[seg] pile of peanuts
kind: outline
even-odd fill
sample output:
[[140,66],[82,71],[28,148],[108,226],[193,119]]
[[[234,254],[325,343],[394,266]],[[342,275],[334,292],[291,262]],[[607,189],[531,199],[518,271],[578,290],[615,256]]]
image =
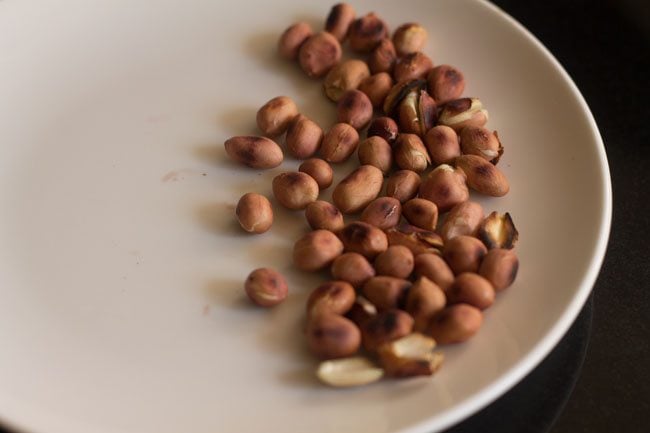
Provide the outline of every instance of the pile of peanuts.
[[[325,132],[316,122],[301,114],[292,99],[283,95],[266,102],[256,114],[261,136],[234,136],[225,142],[226,151],[233,160],[260,170],[279,166],[284,158],[283,149],[275,140],[285,133],[284,150],[302,162],[298,171],[279,174],[271,183],[276,202],[291,210],[303,210],[311,231],[295,242],[292,261],[299,270],[315,272],[330,268],[331,279],[313,290],[307,301],[306,341],[311,352],[322,360],[316,374],[324,383],[334,386],[357,386],[383,378],[432,375],[444,360],[436,345],[465,342],[481,328],[484,310],[493,304],[496,294],[513,284],[519,263],[513,248],[519,236],[510,215],[493,212],[486,216],[481,204],[469,200],[469,189],[495,198],[509,193],[509,182],[497,165],[504,149],[496,132],[485,127],[489,115],[478,98],[462,97],[465,86],[464,75],[449,64],[436,66],[422,50],[427,40],[427,31],[417,23],[402,24],[389,39],[388,25],[373,12],[358,18],[350,4],[335,4],[326,20],[325,30],[315,34],[305,21],[292,25],[279,37],[279,55],[297,61],[308,77],[323,78],[324,94],[337,103],[338,122]],[[289,290],[285,278],[272,268],[254,270],[245,281],[245,291],[253,302],[266,308],[283,302]],[[260,234],[272,228],[273,206],[265,196],[249,192],[240,199],[235,212],[243,230]],[[334,187],[331,204],[318,196],[334,182],[332,165],[348,160],[356,152],[360,165]],[[365,58],[341,61],[343,42],[347,41],[351,50]],[[360,140],[360,132],[366,129],[366,139]]]

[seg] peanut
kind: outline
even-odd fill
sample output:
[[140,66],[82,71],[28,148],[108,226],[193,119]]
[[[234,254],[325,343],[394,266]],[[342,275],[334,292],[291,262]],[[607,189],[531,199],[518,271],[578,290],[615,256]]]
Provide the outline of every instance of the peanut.
[[312,158],[303,162],[299,167],[299,171],[307,174],[315,179],[321,191],[328,188],[332,184],[333,178],[333,171],[330,165],[324,160],[317,158]]
[[478,272],[482,259],[487,253],[487,248],[479,239],[469,236],[460,235],[453,238],[444,245],[443,256],[452,271],[457,275],[464,272]]
[[501,171],[491,163],[481,157],[474,155],[462,155],[455,159],[455,166],[463,171],[466,176],[467,185],[478,192],[484,194],[497,197],[503,196],[507,194],[509,190],[509,184],[507,179]]
[[418,192],[421,182],[420,176],[415,172],[411,170],[400,170],[393,173],[388,179],[386,185],[386,196],[393,197],[403,203],[414,197]]
[[410,249],[401,245],[395,245],[393,246],[389,246],[387,250],[379,254],[376,258],[374,264],[377,274],[387,276],[404,279],[407,279],[411,274],[414,268],[414,256]]
[[329,313],[331,314],[320,314],[313,317],[309,320],[306,331],[308,345],[311,352],[316,356],[322,359],[330,359],[347,357],[357,352],[361,343],[361,334],[359,328],[350,320],[342,316]]
[[298,110],[296,105],[291,98],[284,96],[278,96],[265,103],[258,111],[256,117],[257,124],[259,128],[265,135],[273,137],[281,134],[285,132],[293,120],[298,114]]
[[337,163],[347,160],[352,153],[356,150],[359,143],[359,135],[356,129],[347,123],[336,123],[330,130],[325,133],[321,146],[320,153],[324,160],[328,162]]
[[265,196],[255,193],[247,193],[242,196],[239,201],[236,208],[236,214],[241,227],[248,232],[257,234],[266,232],[271,226],[273,222],[273,212],[271,204]]
[[339,62],[342,54],[342,50],[339,42],[334,36],[327,32],[321,32],[309,37],[300,47],[298,56],[300,65],[309,78],[318,78],[324,75],[334,66]]
[[305,211],[305,216],[309,225],[313,230],[322,229],[336,232],[343,228],[344,224],[343,214],[331,203],[321,200],[317,200],[308,204]]
[[439,313],[433,316],[428,326],[427,333],[440,344],[447,344],[458,343],[466,341],[476,334],[482,325],[483,317],[481,310],[466,304],[457,304],[445,308]]
[[427,253],[425,254],[420,254],[415,256],[414,263],[414,268],[415,274],[419,277],[426,277],[440,287],[445,292],[447,292],[451,286],[454,280],[454,274],[442,257],[436,254]]
[[249,274],[245,282],[244,288],[247,295],[255,304],[264,307],[272,307],[282,302],[286,297],[288,293],[288,287],[285,278],[278,272],[269,268],[258,268]]
[[383,173],[377,168],[370,165],[362,165],[342,180],[335,188],[332,195],[333,202],[343,213],[350,214],[358,212],[370,203],[379,193],[381,189],[383,181]]
[[401,215],[401,211],[402,207],[400,203],[397,199],[389,197],[380,197],[369,203],[361,214],[361,221],[368,223],[383,230],[396,226],[399,222]]
[[331,269],[331,274],[335,279],[349,282],[354,288],[360,288],[367,280],[375,275],[375,270],[367,259],[361,254],[353,252],[347,252],[336,258],[332,264]]
[[497,292],[501,291],[512,285],[518,273],[519,263],[517,256],[513,250],[495,248],[488,251],[483,260],[479,269],[479,274],[489,281]]
[[288,152],[298,159],[305,159],[310,157],[316,153],[320,146],[323,138],[323,131],[318,124],[304,116],[298,115],[289,125],[286,133],[285,142]]
[[357,154],[361,165],[371,165],[376,167],[386,174],[391,169],[393,157],[390,145],[386,140],[378,136],[370,136],[359,144]]
[[436,229],[438,218],[438,210],[436,204],[428,200],[420,198],[414,198],[404,203],[402,213],[407,221],[414,226],[431,231],[435,231]]
[[224,146],[229,157],[233,160],[252,168],[263,169],[273,168],[279,166],[283,160],[282,150],[278,144],[269,138],[256,136],[235,136],[225,141]]
[[348,224],[339,232],[339,236],[345,248],[345,252],[356,252],[369,259],[372,259],[388,248],[388,241],[385,233],[381,230],[369,224],[360,221],[356,221]]
[[495,297],[495,290],[489,281],[483,277],[475,273],[469,272],[465,272],[458,275],[447,293],[447,299],[450,304],[464,303],[475,307],[481,310],[488,308],[493,304]]
[[335,234],[326,230],[319,229],[306,234],[295,243],[293,251],[293,261],[296,267],[302,270],[309,271],[315,271],[329,266],[343,251],[343,244]]
[[348,283],[344,281],[329,281],[322,284],[312,291],[307,301],[307,310],[308,316],[312,316],[319,314],[328,313],[342,315],[346,314],[352,307],[356,299],[356,294],[354,288]]
[[314,201],[318,198],[319,187],[315,180],[310,176],[301,172],[286,172],[278,175],[273,179],[272,184],[273,193],[278,202],[287,208],[293,210],[304,209],[310,203]]

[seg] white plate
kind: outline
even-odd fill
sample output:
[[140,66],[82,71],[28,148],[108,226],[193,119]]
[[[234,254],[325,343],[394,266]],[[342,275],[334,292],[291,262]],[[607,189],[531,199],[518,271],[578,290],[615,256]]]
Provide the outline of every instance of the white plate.
[[[481,97],[491,114],[489,126],[498,130],[507,150],[500,165],[511,180],[512,192],[504,199],[482,200],[486,208],[511,211],[520,232],[520,277],[487,313],[484,328],[471,342],[446,349],[446,365],[434,379],[388,382],[346,391],[323,388],[313,380],[311,359],[305,355],[300,330],[304,297],[320,277],[295,273],[290,264],[291,243],[306,227],[301,214],[278,211],[278,224],[267,234],[257,237],[242,235],[233,219],[233,206],[244,191],[270,192],[269,181],[277,172],[297,165],[294,160],[266,173],[241,168],[226,161],[222,145],[226,137],[253,131],[255,109],[279,93],[294,97],[305,114],[331,125],[334,110],[321,95],[320,84],[304,77],[295,65],[279,60],[274,51],[279,32],[296,19],[308,19],[320,26],[332,3],[187,1],[129,2],[62,0],[55,2],[0,1],[0,300],[0,417],[7,424],[32,432],[156,433],[181,432],[427,432],[447,426],[478,410],[516,383],[544,357],[569,327],[591,289],[603,257],[610,225],[611,195],[605,152],[594,121],[576,86],[549,53],[519,25],[490,4],[471,1],[355,1],[358,11],[376,10],[393,26],[417,19],[430,31],[430,42],[426,49],[436,62],[457,65],[468,77],[467,94]],[[292,294],[287,302],[273,311],[254,310],[243,300],[241,286],[249,270],[260,265],[277,267],[289,277]]]

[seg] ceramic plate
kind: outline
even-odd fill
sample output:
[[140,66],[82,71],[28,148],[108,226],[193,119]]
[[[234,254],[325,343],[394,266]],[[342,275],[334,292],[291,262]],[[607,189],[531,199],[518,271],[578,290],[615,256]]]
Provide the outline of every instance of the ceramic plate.
[[[301,213],[278,210],[273,230],[261,236],[246,236],[238,228],[232,211],[241,193],[254,190],[269,195],[272,176],[299,164],[288,158],[280,168],[261,172],[228,163],[222,143],[229,136],[254,132],[255,110],[269,98],[283,94],[294,98],[303,112],[324,125],[332,125],[335,108],[323,98],[320,83],[306,78],[295,64],[279,60],[274,48],[280,32],[295,20],[307,20],[320,29],[331,2],[262,2],[173,1],[89,2],[73,0],[19,2],[0,1],[0,339],[0,419],[9,426],[31,432],[101,433],[326,432],[432,432],[467,417],[512,387],[548,353],[572,323],[594,283],[604,253],[610,224],[611,194],[606,158],[597,127],[580,93],[559,64],[525,29],[492,5],[477,1],[357,1],[357,11],[377,11],[394,28],[405,21],[420,21],[430,32],[426,52],[438,63],[457,65],[467,76],[466,94],[480,97],[490,112],[489,127],[498,130],[506,149],[500,165],[512,183],[511,192],[502,199],[480,199],[487,210],[510,211],[521,234],[517,249],[522,265],[516,284],[498,297],[479,334],[468,343],[447,348],[445,365],[434,378],[379,383],[354,390],[327,389],[314,380],[314,363],[306,353],[301,335],[304,297],[323,277],[295,272],[289,259],[293,241],[307,229]],[[267,312],[248,306],[241,285],[251,268],[271,265],[287,275],[292,295],[279,307]]]

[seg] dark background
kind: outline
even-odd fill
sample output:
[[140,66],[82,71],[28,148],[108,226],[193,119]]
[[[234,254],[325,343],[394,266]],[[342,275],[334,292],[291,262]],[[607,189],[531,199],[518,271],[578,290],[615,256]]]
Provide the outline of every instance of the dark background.
[[470,419],[450,429],[447,433],[492,432],[550,432],[555,433],[648,432],[650,415],[650,245],[650,45],[650,0],[624,1],[494,0],[496,4],[523,24],[551,51],[569,73],[586,99],[599,126],[608,156],[613,187],[614,209],[609,245],[602,269],[591,296],[581,314],[563,340],[538,368],[507,394]]

